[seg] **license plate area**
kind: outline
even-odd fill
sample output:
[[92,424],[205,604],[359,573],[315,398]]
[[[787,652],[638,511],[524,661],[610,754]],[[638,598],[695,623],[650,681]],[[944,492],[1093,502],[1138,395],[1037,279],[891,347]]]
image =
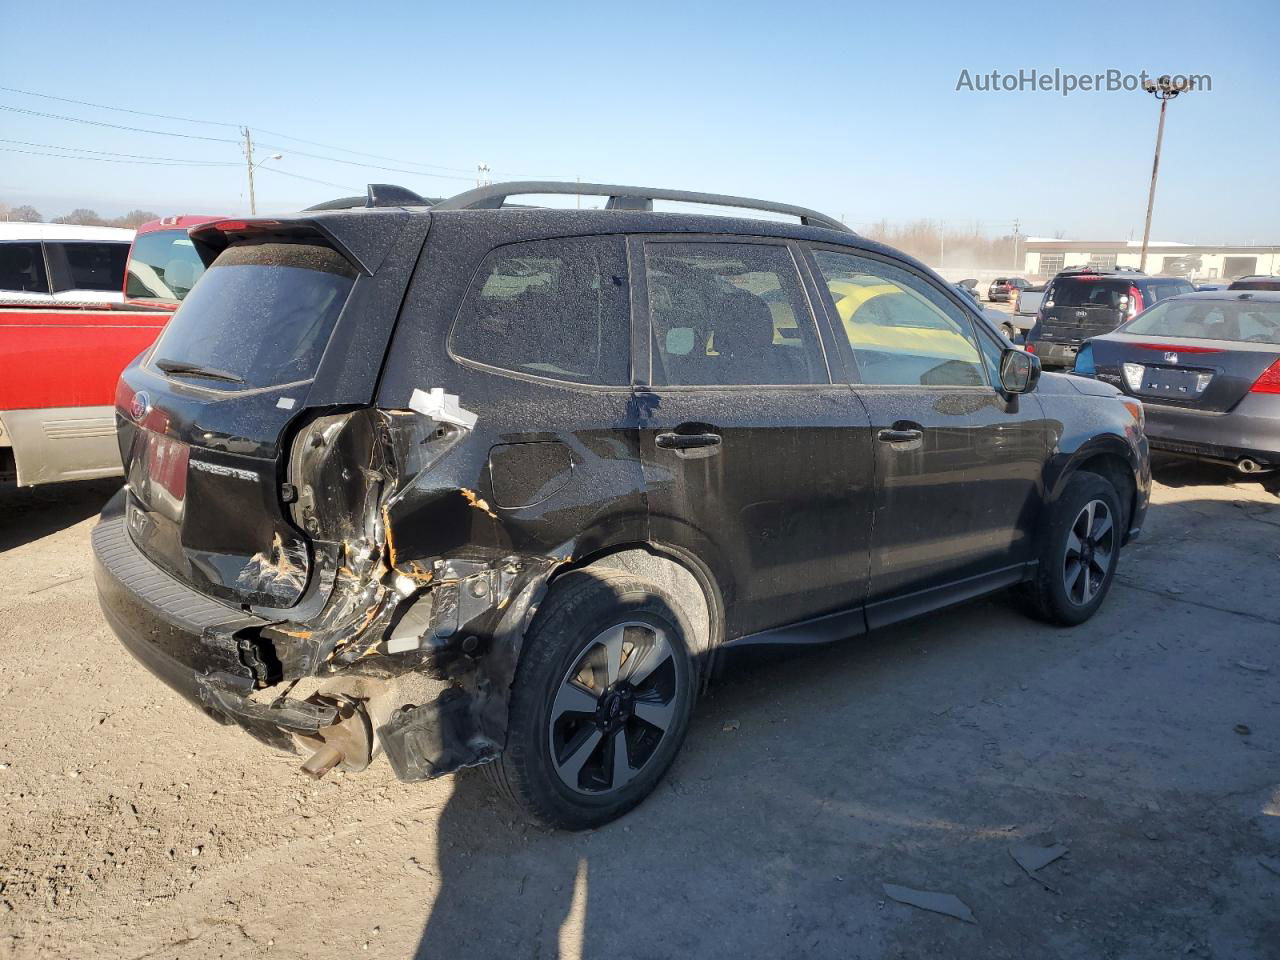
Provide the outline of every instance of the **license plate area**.
[[1163,398],[1185,400],[1195,400],[1201,396],[1212,380],[1213,373],[1156,366],[1145,366],[1140,387],[1137,392],[1142,395]]

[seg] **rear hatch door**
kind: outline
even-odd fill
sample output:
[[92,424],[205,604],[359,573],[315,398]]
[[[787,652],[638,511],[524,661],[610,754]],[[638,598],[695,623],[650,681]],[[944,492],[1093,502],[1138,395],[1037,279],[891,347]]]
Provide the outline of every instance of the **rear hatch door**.
[[1130,285],[1127,281],[1093,276],[1058,277],[1052,283],[1041,304],[1040,338],[1062,343],[1078,344],[1085,339],[1113,331],[1125,318],[1125,311]]
[[310,539],[290,520],[286,482],[291,438],[299,426],[322,411],[369,405],[407,281],[426,233],[427,215],[410,218],[402,209],[321,215],[298,221],[230,221],[198,228],[191,234],[209,264],[153,347],[124,372],[117,391],[117,424],[128,484],[126,522],[133,540],[154,563],[202,592],[238,606],[275,609],[297,605],[307,588],[313,563]]

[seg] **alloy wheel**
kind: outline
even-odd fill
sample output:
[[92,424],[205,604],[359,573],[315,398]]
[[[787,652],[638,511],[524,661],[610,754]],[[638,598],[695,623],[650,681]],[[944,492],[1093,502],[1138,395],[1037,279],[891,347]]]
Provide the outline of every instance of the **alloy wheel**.
[[1095,499],[1087,503],[1077,516],[1068,533],[1063,566],[1063,581],[1068,599],[1077,606],[1085,606],[1091,602],[1101,588],[1114,561],[1116,540],[1112,512],[1104,501]]
[[549,744],[553,766],[562,782],[575,792],[599,795],[619,790],[641,773],[654,756],[676,717],[683,685],[684,658],[678,656],[666,632],[652,623],[626,622],[609,627],[588,643],[575,658],[555,692],[549,723]]

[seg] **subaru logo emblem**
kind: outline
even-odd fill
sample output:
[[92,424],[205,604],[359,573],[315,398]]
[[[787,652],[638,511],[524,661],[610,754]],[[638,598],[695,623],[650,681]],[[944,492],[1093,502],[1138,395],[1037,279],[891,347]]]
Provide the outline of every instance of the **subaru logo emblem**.
[[130,405],[130,415],[136,422],[140,422],[144,418],[151,408],[151,403],[149,395],[144,391],[139,391],[134,396]]
[[1178,354],[1175,352],[1164,352],[1164,360],[1169,363],[1174,364],[1178,364]]

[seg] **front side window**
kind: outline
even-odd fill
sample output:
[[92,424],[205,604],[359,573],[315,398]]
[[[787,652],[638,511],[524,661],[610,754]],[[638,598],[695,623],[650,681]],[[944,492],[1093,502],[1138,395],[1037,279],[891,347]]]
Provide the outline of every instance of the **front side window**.
[[819,250],[813,254],[833,301],[840,324],[854,353],[863,384],[947,386],[982,386],[987,383],[971,322],[962,310],[922,279],[896,266],[856,255]]
[[51,242],[46,244],[55,277],[62,277],[57,285],[59,290],[88,290],[120,294],[122,290],[129,249],[129,243],[80,241],[76,242]]
[[0,242],[0,291],[38,293],[49,294],[50,290],[47,279],[41,245],[37,242]]
[[645,244],[646,273],[653,340],[653,384],[660,385],[778,385],[830,383],[817,331],[792,254],[786,246],[735,242],[668,243],[652,242]]
[[629,381],[629,288],[624,246],[619,237],[581,237],[519,243],[498,248],[488,255],[478,271],[451,331],[449,348],[456,357],[523,374],[595,385],[626,385]]
[[336,321],[356,280],[353,266],[332,248],[306,244],[265,243],[231,246],[218,255],[198,286],[183,302],[168,323],[154,350],[152,364],[178,379],[190,377],[202,385],[222,389],[240,389],[279,385],[313,378]]
[[183,301],[205,269],[185,228],[176,228],[140,234],[136,237],[128,263],[125,289],[128,299],[174,303]]

